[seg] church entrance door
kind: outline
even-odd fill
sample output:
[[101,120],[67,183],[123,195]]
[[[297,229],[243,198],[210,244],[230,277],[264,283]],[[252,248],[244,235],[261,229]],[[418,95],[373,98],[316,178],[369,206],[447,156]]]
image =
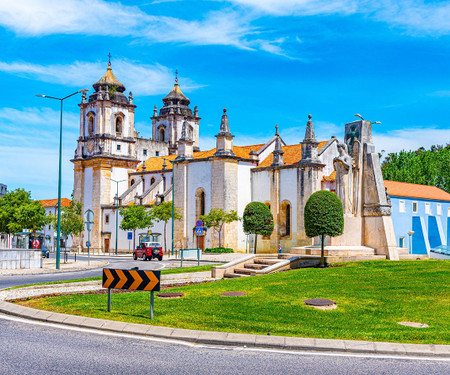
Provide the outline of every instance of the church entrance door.
[[110,249],[110,240],[109,238],[105,238],[104,241],[104,251],[105,253],[109,253]]
[[204,250],[205,248],[204,244],[204,240],[205,236],[197,236],[197,248]]

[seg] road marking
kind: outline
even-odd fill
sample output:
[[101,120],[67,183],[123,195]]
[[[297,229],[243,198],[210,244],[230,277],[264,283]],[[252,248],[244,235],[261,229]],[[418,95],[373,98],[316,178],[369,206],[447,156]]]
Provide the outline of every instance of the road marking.
[[175,339],[158,338],[122,333],[118,333],[86,328],[76,327],[60,324],[35,321],[7,315],[0,313],[0,319],[8,320],[23,323],[69,330],[72,331],[116,337],[133,339],[185,346],[193,348],[200,348],[222,350],[227,350],[253,352],[260,352],[306,356],[346,357],[378,359],[386,359],[428,361],[450,362],[450,358],[413,356],[403,355],[371,354],[342,353],[305,351],[299,351],[264,348],[255,348],[228,346],[210,345],[187,342]]

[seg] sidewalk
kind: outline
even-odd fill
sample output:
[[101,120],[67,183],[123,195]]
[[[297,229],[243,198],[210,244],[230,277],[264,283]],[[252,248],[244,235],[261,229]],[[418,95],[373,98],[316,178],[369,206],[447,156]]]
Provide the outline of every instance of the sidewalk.
[[[129,323],[64,314],[38,310],[3,301],[5,299],[21,298],[45,294],[74,292],[96,290],[101,289],[101,282],[95,281],[82,283],[64,284],[47,285],[0,291],[0,313],[46,322],[106,331],[184,341],[202,344],[278,349],[283,350],[322,352],[337,352],[359,354],[407,356],[450,359],[450,345],[407,344],[397,343],[344,340],[306,338],[296,337],[270,336],[221,332],[202,331]],[[209,277],[210,271],[204,272],[167,275],[162,275],[161,284],[164,285],[182,282],[213,280]]]

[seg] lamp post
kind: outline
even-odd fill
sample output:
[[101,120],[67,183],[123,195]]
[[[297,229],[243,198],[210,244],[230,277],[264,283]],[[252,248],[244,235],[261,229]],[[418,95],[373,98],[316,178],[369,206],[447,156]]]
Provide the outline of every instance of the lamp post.
[[[354,114],[354,116],[355,116],[361,119],[361,120],[365,121],[363,117],[359,114]],[[379,121],[368,121],[372,124],[381,124],[381,122]]]
[[118,188],[118,184],[121,182],[123,182],[127,180],[122,180],[118,181],[111,178],[108,179],[116,183],[116,216],[116,225],[115,252],[116,257],[118,254],[118,217],[119,213],[118,211],[119,205]]
[[410,231],[409,233],[408,231],[409,239],[409,254],[412,254],[412,236],[414,233],[414,231]]
[[68,98],[78,93],[83,93],[89,91],[88,89],[82,89],[67,96],[60,98],[44,95],[35,95],[38,97],[53,99],[60,101],[60,128],[59,151],[59,163],[58,186],[58,201],[57,205],[58,209],[57,220],[57,241],[56,264],[56,269],[60,269],[60,246],[61,224],[61,182],[62,160],[62,125],[63,105],[63,101]]
[[[175,164],[177,160],[173,160],[167,159],[163,157],[158,157],[166,161],[169,161],[172,165],[172,240],[171,251],[172,257],[174,254],[174,218],[175,214],[174,195],[174,178]],[[178,161],[184,161],[184,157],[183,159],[178,159]]]

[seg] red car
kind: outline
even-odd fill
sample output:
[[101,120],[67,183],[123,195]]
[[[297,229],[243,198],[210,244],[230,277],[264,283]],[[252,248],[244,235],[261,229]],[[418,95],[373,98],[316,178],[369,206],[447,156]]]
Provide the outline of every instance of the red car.
[[162,246],[157,242],[143,242],[134,250],[133,255],[133,259],[136,260],[141,257],[143,261],[150,260],[156,258],[160,261],[161,261],[163,257],[163,253]]

